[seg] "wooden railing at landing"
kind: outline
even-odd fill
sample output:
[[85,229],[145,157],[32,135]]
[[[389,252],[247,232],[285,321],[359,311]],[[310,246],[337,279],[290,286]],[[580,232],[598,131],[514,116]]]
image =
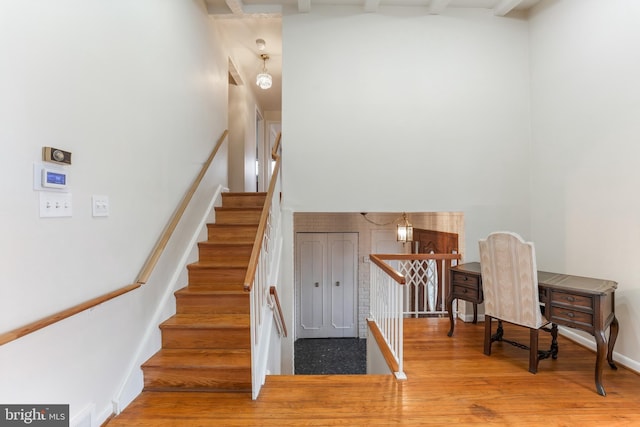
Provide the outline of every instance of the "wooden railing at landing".
[[150,255],[147,259],[134,283],[61,311],[7,332],[0,334],[0,346],[5,344],[86,310],[90,309],[110,300],[134,290],[147,282],[156,265],[182,217],[193,196],[223,143],[227,137],[229,131],[225,130],[218,140],[213,150],[196,178],[188,190],[153,249]]
[[[441,279],[442,292],[437,292],[443,295],[450,285],[448,271],[452,264],[461,259],[461,254],[371,254],[370,293],[370,314],[367,320],[373,336],[387,364],[398,379],[407,379],[403,369],[403,320],[406,315],[415,313],[408,309],[406,287],[410,284],[422,283],[425,288],[429,280],[429,267],[424,264],[441,263],[442,281]],[[388,263],[397,261],[400,272]],[[418,314],[431,314],[426,312]],[[437,309],[432,313],[438,313]]]
[[276,286],[271,286],[269,291],[270,297],[273,302],[273,306],[274,314],[279,332],[281,336],[287,337],[287,330],[283,312],[278,295]]

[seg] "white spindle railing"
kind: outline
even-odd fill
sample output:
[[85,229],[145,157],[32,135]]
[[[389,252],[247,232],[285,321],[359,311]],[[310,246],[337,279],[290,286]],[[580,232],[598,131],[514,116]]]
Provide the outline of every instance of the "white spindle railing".
[[[400,254],[370,255],[371,262],[370,287],[370,320],[375,322],[388,348],[386,348],[399,368],[394,373],[399,380],[406,378],[403,369],[403,319],[408,315],[435,314],[446,314],[445,300],[450,285],[449,280],[449,268],[461,258],[459,254],[435,254]],[[394,269],[387,261],[397,261],[398,270]]]
[[397,365],[397,369],[394,373],[398,379],[406,379],[403,369],[403,287],[404,277],[390,275],[388,270],[385,270],[384,261],[375,255],[370,255],[371,262],[370,289],[370,313],[369,320],[375,322],[393,359]]
[[423,315],[447,315],[446,304],[446,297],[448,289],[448,272],[450,267],[457,264],[457,254],[431,254],[420,254],[420,259],[403,259],[398,261],[398,272],[404,276],[406,283],[404,287],[404,314],[416,317]]
[[268,321],[271,315],[277,315],[272,308],[270,293],[270,285],[277,282],[278,270],[278,261],[282,247],[281,216],[281,207],[280,200],[281,190],[280,157],[277,153],[279,146],[280,138],[279,136],[273,154],[275,163],[265,203],[265,211],[262,215],[254,248],[250,261],[250,265],[245,282],[245,289],[250,292],[251,330],[252,389],[252,398],[256,399],[265,380],[266,376],[270,340],[272,336],[272,326],[274,322]]

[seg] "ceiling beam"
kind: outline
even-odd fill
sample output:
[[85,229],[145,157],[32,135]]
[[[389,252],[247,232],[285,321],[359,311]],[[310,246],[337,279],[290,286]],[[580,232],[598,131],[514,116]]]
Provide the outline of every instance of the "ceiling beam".
[[365,0],[365,3],[364,8],[365,12],[369,12],[374,13],[378,11],[378,7],[380,3],[380,0]]
[[225,0],[227,7],[231,10],[234,15],[242,15],[244,14],[243,9],[243,5],[242,0]]
[[263,5],[253,4],[245,4],[240,0],[223,0],[231,13],[217,11],[212,8],[211,3],[207,2],[207,10],[210,15],[214,15],[219,19],[231,19],[254,18],[272,18],[282,16],[282,6],[277,4],[267,4]]
[[524,0],[502,0],[493,8],[494,16],[504,16],[507,14],[520,4]]
[[428,12],[431,14],[440,14],[449,4],[451,0],[432,0],[429,5]]
[[311,8],[311,0],[298,0],[298,11],[301,13],[309,13]]
[[238,68],[229,56],[228,60],[229,74],[231,78],[232,78],[235,85],[239,86],[243,86],[244,82],[241,75],[238,70]]

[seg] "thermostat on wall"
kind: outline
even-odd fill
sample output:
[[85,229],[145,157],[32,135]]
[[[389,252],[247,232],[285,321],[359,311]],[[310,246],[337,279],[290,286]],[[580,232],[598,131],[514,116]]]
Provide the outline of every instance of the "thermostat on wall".
[[66,171],[62,170],[56,170],[47,168],[43,168],[42,171],[41,183],[42,187],[48,188],[63,189],[67,188],[67,175]]
[[33,188],[38,191],[69,192],[69,170],[63,166],[51,165],[45,164],[41,162],[34,162]]

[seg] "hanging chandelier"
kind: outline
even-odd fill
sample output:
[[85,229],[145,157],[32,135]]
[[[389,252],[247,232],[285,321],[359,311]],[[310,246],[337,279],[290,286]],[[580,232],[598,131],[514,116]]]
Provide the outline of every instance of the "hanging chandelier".
[[266,66],[266,62],[270,57],[266,54],[261,54],[260,56],[263,61],[263,65],[262,72],[258,74],[256,79],[256,83],[261,89],[265,90],[271,88],[272,84],[272,76],[268,72]]

